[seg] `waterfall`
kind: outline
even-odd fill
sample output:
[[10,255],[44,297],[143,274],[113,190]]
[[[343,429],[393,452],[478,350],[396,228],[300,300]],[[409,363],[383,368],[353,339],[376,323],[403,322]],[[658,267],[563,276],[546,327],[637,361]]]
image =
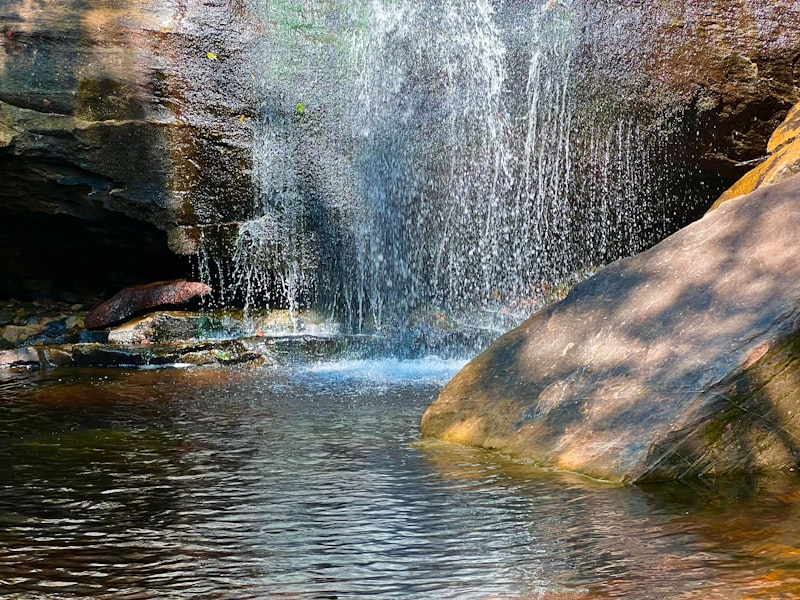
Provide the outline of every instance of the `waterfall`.
[[671,146],[681,133],[679,120],[650,111],[637,95],[638,82],[630,64],[603,64],[603,45],[616,43],[607,25],[599,26],[582,4],[551,0],[540,5],[486,0],[305,0],[251,0],[251,8],[264,25],[264,45],[253,53],[263,108],[256,124],[253,160],[258,193],[253,202],[253,216],[229,243],[227,277],[247,303],[282,304],[295,311],[308,306],[325,307],[357,332],[400,328],[418,313],[446,315],[448,319],[506,327],[523,319],[544,300],[579,277],[615,259],[641,251],[675,229],[674,208],[688,202],[674,182],[687,178],[685,167],[671,156]]
[[419,2],[373,2],[369,35],[359,39],[354,52],[359,66],[356,107],[360,114],[352,117],[358,153],[355,166],[359,179],[359,195],[364,201],[363,243],[359,266],[367,301],[377,326],[390,317],[404,317],[406,312],[420,306],[452,309],[489,293],[499,240],[490,235],[510,189],[510,158],[506,144],[508,120],[503,107],[503,94],[506,80],[505,51],[489,0],[477,0],[468,5],[457,0],[445,0],[434,9]]

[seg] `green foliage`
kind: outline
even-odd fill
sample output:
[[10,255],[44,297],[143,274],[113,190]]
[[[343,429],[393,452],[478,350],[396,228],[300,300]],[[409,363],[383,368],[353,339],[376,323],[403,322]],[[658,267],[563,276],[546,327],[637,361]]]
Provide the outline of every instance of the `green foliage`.
[[329,14],[337,14],[347,5],[333,0],[318,0],[310,2],[303,0],[274,0],[268,4],[268,18],[278,26],[278,31],[284,31],[295,37],[299,37],[304,41],[329,45],[335,45],[337,36],[337,32],[330,30],[326,22]]

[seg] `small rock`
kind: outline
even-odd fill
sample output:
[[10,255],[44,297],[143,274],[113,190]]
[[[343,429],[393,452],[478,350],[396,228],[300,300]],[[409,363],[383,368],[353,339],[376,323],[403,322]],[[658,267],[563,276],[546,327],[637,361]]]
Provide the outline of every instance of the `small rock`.
[[2,329],[2,338],[8,342],[15,344],[20,344],[31,338],[40,335],[44,329],[43,325],[35,324],[30,325],[8,325]]
[[44,364],[48,367],[70,367],[75,365],[71,351],[71,347],[65,346],[60,347],[50,347],[42,348],[41,353]]
[[204,351],[190,352],[181,357],[181,362],[187,364],[195,366],[202,366],[216,364],[217,362],[211,350],[202,350]]
[[4,351],[0,351],[0,368],[5,368],[19,366],[32,366],[39,365],[40,361],[38,350],[30,347],[23,347]]
[[79,316],[75,315],[70,315],[72,316],[67,317],[65,323],[68,330],[71,330],[77,328],[83,328],[83,318]]
[[46,323],[43,330],[43,334],[49,338],[57,338],[65,334],[68,328],[66,323],[67,319],[62,317]]

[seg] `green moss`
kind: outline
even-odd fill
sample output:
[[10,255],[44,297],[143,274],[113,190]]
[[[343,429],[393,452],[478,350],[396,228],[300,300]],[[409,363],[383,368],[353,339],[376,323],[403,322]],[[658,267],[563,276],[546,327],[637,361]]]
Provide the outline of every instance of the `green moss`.
[[708,445],[718,444],[722,439],[725,433],[729,429],[730,423],[726,417],[721,419],[712,421],[706,426],[703,435],[704,439]]

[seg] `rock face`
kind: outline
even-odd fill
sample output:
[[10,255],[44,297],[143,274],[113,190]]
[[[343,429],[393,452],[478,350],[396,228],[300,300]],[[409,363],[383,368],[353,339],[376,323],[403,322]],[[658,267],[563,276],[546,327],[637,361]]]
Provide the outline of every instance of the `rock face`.
[[597,60],[599,75],[613,80],[621,64],[630,78],[623,85],[634,84],[628,93],[639,97],[659,110],[665,106],[674,113],[684,136],[678,151],[694,155],[699,168],[708,176],[707,184],[712,186],[716,177],[724,190],[750,169],[755,161],[763,158],[766,141],[793,105],[800,101],[800,4],[789,2],[778,3],[765,0],[744,0],[736,2],[698,0],[646,3],[633,0],[599,3],[586,1],[570,3],[587,13],[587,28],[599,32],[600,46],[588,48],[589,60]]
[[782,124],[773,134],[767,146],[770,156],[757,167],[748,172],[718,199],[712,206],[710,210],[716,209],[723,203],[733,198],[748,194],[763,186],[774,185],[792,177],[800,172],[800,104],[794,106]]
[[124,7],[102,0],[54,0],[43,2],[0,2],[0,160],[4,185],[0,189],[0,262],[3,266],[0,296],[36,297],[64,291],[86,295],[106,293],[137,281],[184,276],[189,264],[173,254],[188,252],[181,230],[199,223],[238,218],[250,208],[250,121],[258,105],[247,64],[251,37],[257,33],[240,2],[223,0],[199,3],[170,0],[128,3]]
[[212,290],[207,284],[196,282],[189,282],[185,280],[174,280],[129,287],[122,290],[108,300],[99,305],[88,314],[85,320],[85,328],[90,329],[98,329],[114,323],[120,322],[132,316],[161,306],[172,305],[179,305],[195,298],[209,294]]
[[687,139],[687,147],[697,147],[700,168],[719,175],[729,185],[752,167],[751,162],[763,157],[765,143],[791,107],[800,100],[800,69],[797,56],[800,49],[800,6],[796,3],[777,3],[764,0],[745,0],[741,2],[691,1],[642,5],[643,25],[654,32],[653,43],[641,50],[646,54],[645,63],[654,90],[665,88],[683,98],[683,105],[696,126],[688,131],[693,139]]
[[573,290],[565,300],[532,316],[526,323],[501,338],[460,372],[424,414],[421,426],[423,436],[494,449],[551,466],[623,483],[794,467],[800,460],[800,249],[800,176],[729,202],[641,255],[614,263]]

